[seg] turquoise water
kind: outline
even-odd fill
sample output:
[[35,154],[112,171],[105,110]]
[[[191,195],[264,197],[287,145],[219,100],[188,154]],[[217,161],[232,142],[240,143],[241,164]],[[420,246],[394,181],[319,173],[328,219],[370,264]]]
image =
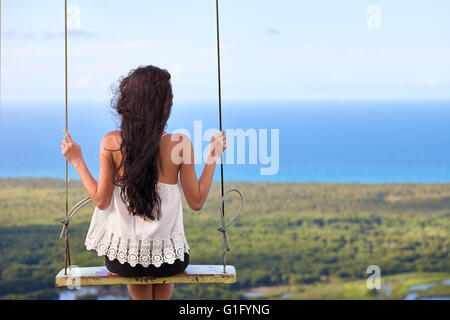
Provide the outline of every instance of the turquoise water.
[[423,284],[412,286],[408,289],[408,292],[404,300],[450,300],[450,296],[441,296],[423,297],[421,296],[421,292],[429,292],[433,293],[433,287],[437,285],[441,285],[450,286],[450,280],[445,280],[437,284],[436,282]]
[[[284,182],[360,182],[365,183],[418,182],[422,183],[437,182],[445,183],[450,182],[450,101],[360,101],[344,102],[323,101],[319,102],[223,102],[223,118],[224,128],[261,129],[279,129],[279,169],[276,175],[261,175],[261,168],[268,166],[260,163],[248,165],[248,152],[246,165],[226,164],[224,170],[225,180]],[[14,104],[2,105],[0,135],[0,177],[46,177],[63,178],[65,174],[65,162],[60,152],[60,143],[63,138],[62,129],[64,125],[64,105]],[[70,104],[69,127],[74,140],[81,144],[85,159],[93,175],[97,177],[99,168],[98,153],[101,138],[106,132],[118,128],[108,104]],[[218,127],[217,103],[175,103],[167,131],[185,127],[193,133],[194,121],[201,120],[203,129]],[[77,180],[77,173],[71,168],[70,177]],[[219,180],[219,169],[214,178]],[[206,140],[201,147],[208,146]]]

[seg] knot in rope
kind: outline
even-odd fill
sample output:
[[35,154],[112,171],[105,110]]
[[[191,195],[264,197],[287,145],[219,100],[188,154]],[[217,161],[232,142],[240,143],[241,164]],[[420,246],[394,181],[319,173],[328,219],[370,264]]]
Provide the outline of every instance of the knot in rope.
[[[220,209],[222,226],[217,229],[220,232],[222,232],[223,246],[223,259],[224,273],[226,273],[226,253],[230,250],[228,234],[227,235],[227,230],[228,228],[240,214],[243,208],[244,203],[244,199],[242,194],[239,189],[233,188],[228,190],[227,190],[225,194],[222,196]],[[240,207],[232,219],[227,222],[229,223],[225,223],[224,210],[224,204],[226,196],[231,192],[235,192],[239,194],[241,202]]]
[[61,241],[64,235],[65,241],[65,275],[67,275],[67,267],[71,265],[70,251],[69,244],[69,237],[68,233],[69,227],[69,223],[72,217],[82,208],[92,200],[88,197],[86,197],[80,201],[67,213],[66,218],[67,219],[60,221],[63,225],[59,238]]

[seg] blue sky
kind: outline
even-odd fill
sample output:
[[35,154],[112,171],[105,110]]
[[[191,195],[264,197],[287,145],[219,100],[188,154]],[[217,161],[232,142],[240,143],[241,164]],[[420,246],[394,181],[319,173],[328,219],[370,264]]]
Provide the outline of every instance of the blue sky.
[[[316,99],[450,99],[450,0],[327,1],[271,0],[221,0],[221,23],[223,96],[224,100],[293,100]],[[111,95],[111,84],[137,65],[153,64],[167,69],[172,73],[175,99],[179,101],[215,100],[217,96],[217,78],[215,24],[215,0],[120,1],[116,0],[70,0],[68,4],[80,7],[80,29],[71,31],[69,41],[69,88],[71,101],[108,101]],[[2,100],[7,101],[64,102],[64,0],[2,0]],[[380,29],[374,30],[367,27],[367,7],[375,4],[380,10]]]

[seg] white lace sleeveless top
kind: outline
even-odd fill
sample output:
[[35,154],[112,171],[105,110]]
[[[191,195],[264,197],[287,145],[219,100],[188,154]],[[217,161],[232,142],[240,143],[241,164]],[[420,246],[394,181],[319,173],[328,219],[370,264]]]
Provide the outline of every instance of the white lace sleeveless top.
[[87,250],[96,250],[99,256],[106,256],[111,260],[117,259],[122,264],[127,262],[132,266],[139,264],[145,267],[152,265],[159,267],[163,263],[173,264],[176,259],[184,260],[184,254],[190,251],[184,232],[182,202],[182,191],[180,183],[173,185],[158,182],[157,188],[161,201],[161,219],[153,221],[130,215],[120,195],[120,187],[115,186],[109,207],[104,210],[95,208],[85,243]]

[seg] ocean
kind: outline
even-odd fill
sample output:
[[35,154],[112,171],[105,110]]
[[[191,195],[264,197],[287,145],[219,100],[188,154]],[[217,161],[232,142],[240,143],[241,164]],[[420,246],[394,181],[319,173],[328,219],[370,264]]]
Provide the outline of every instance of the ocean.
[[[450,183],[450,101],[356,101],[244,102],[226,101],[222,104],[224,129],[267,130],[269,138],[269,155],[272,165],[278,158],[278,169],[268,176],[260,173],[270,165],[262,163],[259,155],[256,164],[249,163],[249,150],[250,140],[246,140],[246,164],[224,164],[224,177],[225,181],[272,182],[343,182],[378,183]],[[0,177],[40,177],[65,178],[65,161],[60,149],[64,124],[64,104],[35,104],[3,103],[0,114]],[[118,128],[118,121],[108,104],[96,103],[70,103],[69,108],[69,130],[74,140],[81,145],[85,160],[95,178],[99,175],[99,147],[102,136],[107,132]],[[175,101],[167,130],[171,132],[181,127],[193,133],[195,121],[201,121],[203,132],[207,129],[218,127],[217,102],[189,102],[179,103]],[[270,154],[271,146],[270,132],[277,129],[279,133],[279,154]],[[76,171],[71,167],[69,173],[71,179],[78,179]],[[215,181],[220,180],[220,171],[217,167]],[[209,142],[203,141],[200,147],[205,149]],[[200,175],[202,166],[197,164],[197,174]],[[262,153],[259,145],[258,154]]]

